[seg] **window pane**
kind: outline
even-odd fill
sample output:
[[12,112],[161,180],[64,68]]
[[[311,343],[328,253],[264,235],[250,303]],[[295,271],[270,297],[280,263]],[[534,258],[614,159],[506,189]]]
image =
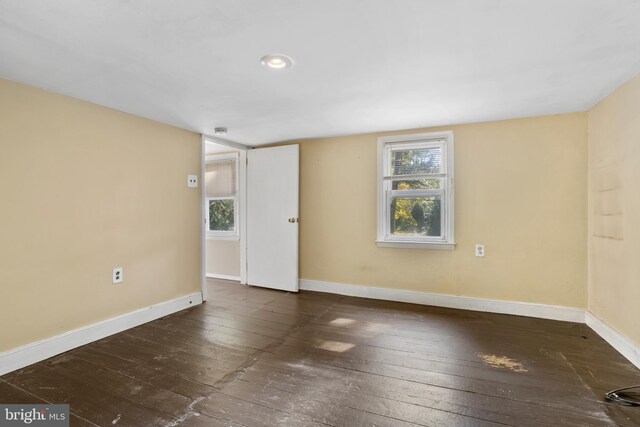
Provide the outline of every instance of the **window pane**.
[[396,197],[391,199],[390,206],[390,234],[394,236],[403,237],[437,237],[441,236],[441,220],[442,208],[440,196],[431,196],[427,197]]
[[426,173],[442,173],[442,147],[430,147],[424,148],[398,150],[391,151],[391,175],[421,174]]
[[392,190],[403,190],[426,189],[435,189],[437,190],[441,188],[441,184],[440,179],[421,179],[417,180],[392,180]]
[[234,231],[234,199],[225,199],[221,200],[209,200],[209,227],[211,231]]

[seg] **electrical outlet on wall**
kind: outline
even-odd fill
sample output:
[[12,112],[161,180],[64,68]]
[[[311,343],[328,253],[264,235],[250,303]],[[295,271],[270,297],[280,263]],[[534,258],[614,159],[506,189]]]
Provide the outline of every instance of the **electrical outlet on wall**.
[[112,281],[114,284],[121,283],[122,283],[123,279],[123,268],[114,268],[112,272]]
[[187,179],[187,183],[188,187],[193,188],[199,187],[198,186],[198,179],[197,175],[188,175]]
[[484,244],[476,244],[475,247],[475,256],[478,257],[484,257],[485,255],[485,248]]

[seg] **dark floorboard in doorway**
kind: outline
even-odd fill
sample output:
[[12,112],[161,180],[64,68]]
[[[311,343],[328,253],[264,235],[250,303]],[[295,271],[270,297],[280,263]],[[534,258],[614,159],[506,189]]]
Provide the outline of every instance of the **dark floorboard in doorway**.
[[0,403],[70,403],[73,425],[126,426],[411,426],[473,426],[496,425],[527,426],[579,426],[640,425],[640,408],[622,407],[603,401],[603,393],[613,388],[640,383],[640,372],[585,325],[304,292],[292,294],[209,279],[210,302],[149,323],[0,377]]

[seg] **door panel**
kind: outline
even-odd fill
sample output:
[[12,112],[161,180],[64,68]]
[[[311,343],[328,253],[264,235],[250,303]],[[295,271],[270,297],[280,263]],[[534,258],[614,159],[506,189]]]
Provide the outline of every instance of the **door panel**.
[[251,285],[296,292],[298,291],[298,275],[299,157],[299,145],[290,145],[278,147],[248,150],[247,184],[247,283]]

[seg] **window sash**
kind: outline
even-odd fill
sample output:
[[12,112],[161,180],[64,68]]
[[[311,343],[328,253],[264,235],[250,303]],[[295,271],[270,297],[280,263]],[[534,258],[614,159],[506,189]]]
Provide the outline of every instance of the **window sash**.
[[444,173],[438,173],[436,174],[415,174],[399,175],[395,175],[383,176],[383,180],[387,181],[410,180],[423,179],[427,179],[446,178],[448,174]]
[[409,197],[407,198],[423,197],[438,196],[443,197],[445,189],[441,188],[442,189],[426,189],[404,190],[387,190],[386,192],[389,198],[398,197]]
[[[446,193],[444,189],[439,190],[403,190],[385,191],[384,206],[385,211],[384,220],[384,239],[391,241],[422,242],[447,242],[447,212]],[[403,236],[391,233],[391,203],[394,198],[410,198],[429,197],[440,196],[440,230],[441,234],[438,236],[429,236],[415,235]]]
[[[447,154],[446,139],[439,138],[435,140],[419,140],[408,142],[389,142],[384,145],[384,154],[385,154],[383,174],[383,179],[406,178],[412,177],[415,178],[434,178],[447,176]],[[394,151],[401,151],[421,149],[428,149],[430,148],[440,148],[441,152],[441,172],[437,173],[400,174],[393,174],[391,164]]]
[[[239,238],[239,222],[238,201],[239,201],[237,194],[233,196],[207,197],[206,200],[206,205],[205,207],[207,223],[207,236],[211,238]],[[218,201],[221,200],[233,200],[234,227],[233,230],[211,230],[210,205],[210,201]]]

